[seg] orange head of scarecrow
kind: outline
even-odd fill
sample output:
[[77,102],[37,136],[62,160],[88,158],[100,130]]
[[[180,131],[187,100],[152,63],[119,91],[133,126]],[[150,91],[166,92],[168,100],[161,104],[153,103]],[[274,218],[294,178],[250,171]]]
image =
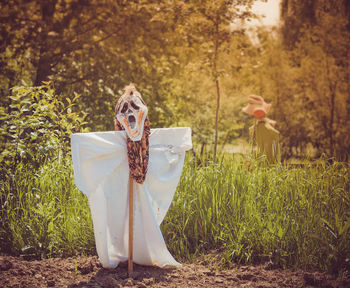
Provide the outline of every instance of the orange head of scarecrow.
[[266,115],[269,111],[271,106],[271,104],[267,104],[261,96],[253,95],[248,96],[248,98],[249,102],[247,106],[242,109],[242,111],[256,118],[260,119],[266,116]]
[[125,130],[127,134],[132,141],[140,141],[142,137],[143,133],[144,125],[148,112],[148,110],[140,94],[133,85],[130,85],[125,88],[125,92],[119,100],[117,105],[116,118],[121,124]]

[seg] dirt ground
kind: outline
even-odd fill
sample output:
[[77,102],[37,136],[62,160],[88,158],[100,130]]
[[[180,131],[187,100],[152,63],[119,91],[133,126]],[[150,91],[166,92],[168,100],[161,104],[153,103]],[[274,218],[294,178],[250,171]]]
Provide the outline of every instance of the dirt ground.
[[175,287],[179,288],[196,287],[252,287],[256,288],[273,287],[350,287],[350,277],[337,278],[323,273],[275,269],[268,263],[256,266],[239,266],[229,270],[218,270],[216,266],[200,259],[193,264],[184,264],[179,268],[161,268],[146,266],[134,265],[134,272],[129,276],[127,272],[127,263],[122,263],[115,269],[103,269],[96,256],[89,257],[57,258],[28,261],[18,257],[6,256],[0,256],[0,287],[25,287],[64,287],[75,288],[92,287],[96,288],[133,287],[143,288],[148,287]]

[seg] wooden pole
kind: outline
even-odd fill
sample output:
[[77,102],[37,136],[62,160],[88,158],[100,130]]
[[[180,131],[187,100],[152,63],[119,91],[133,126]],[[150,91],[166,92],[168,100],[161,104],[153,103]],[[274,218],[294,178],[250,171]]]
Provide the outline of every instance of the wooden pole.
[[133,179],[131,175],[131,173],[129,173],[129,233],[128,256],[128,272],[129,274],[133,272]]

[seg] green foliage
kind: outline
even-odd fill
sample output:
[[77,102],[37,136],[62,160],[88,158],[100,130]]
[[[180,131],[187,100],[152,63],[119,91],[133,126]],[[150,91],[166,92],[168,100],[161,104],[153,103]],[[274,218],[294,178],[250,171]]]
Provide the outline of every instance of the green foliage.
[[82,126],[87,122],[84,122],[85,115],[80,112],[73,112],[79,96],[77,93],[73,99],[68,98],[59,97],[49,85],[38,87],[17,87],[13,88],[9,106],[0,106],[0,118],[1,122],[0,131],[0,148],[2,152],[0,156],[1,168],[1,174],[14,172],[19,163],[32,165],[36,169],[47,160],[66,155],[70,150],[70,134],[74,132],[80,132]]
[[53,161],[47,161],[38,169],[34,171],[30,165],[22,163],[16,166],[15,170],[0,180],[0,195],[1,205],[0,216],[1,220],[0,229],[0,251],[32,258],[42,258],[58,256],[69,256],[79,253],[92,253],[94,249],[94,239],[90,214],[87,200],[81,192],[75,187],[72,170],[72,165],[69,155],[65,158],[60,158]]
[[41,86],[43,81],[54,81],[57,95],[71,95],[75,91],[81,95],[78,104],[79,109],[88,113],[87,120],[92,130],[113,130],[114,108],[118,97],[125,86],[133,81],[149,105],[150,119],[154,126],[163,127],[164,123],[166,88],[161,84],[165,78],[170,80],[179,63],[178,57],[174,57],[174,45],[177,39],[169,32],[171,28],[166,21],[156,21],[152,18],[159,13],[159,1],[97,1],[75,0],[52,2],[34,0],[24,4],[20,2],[6,1],[1,5],[2,16],[0,23],[3,32],[0,36],[0,88],[1,102],[6,102],[10,94],[10,87],[23,84],[23,80],[30,86]]
[[84,251],[89,239],[80,236],[84,229],[76,230],[80,225],[84,227],[91,224],[89,212],[86,208],[86,201],[79,191],[75,188],[71,169],[70,154],[70,134],[83,131],[85,114],[80,112],[74,112],[79,95],[75,94],[74,99],[59,97],[47,82],[44,86],[36,87],[16,87],[12,89],[12,94],[9,98],[10,102],[8,106],[0,106],[0,117],[1,121],[0,136],[1,153],[0,158],[0,209],[1,220],[0,229],[1,251],[11,253],[45,257],[49,255],[71,255],[76,249]]
[[[350,7],[347,1],[343,0],[332,2],[321,0],[319,1],[282,1],[282,17],[284,21],[281,40],[283,44],[277,52],[280,56],[282,50],[288,51],[286,57],[280,57],[280,73],[275,75],[273,81],[281,97],[277,107],[283,120],[282,126],[285,131],[282,130],[284,140],[289,150],[284,151],[286,156],[295,155],[305,155],[307,146],[311,144],[316,150],[315,156],[319,156],[324,153],[339,160],[349,160],[349,154],[349,112],[349,78],[350,24],[349,15]],[[286,107],[293,107],[292,111]],[[274,54],[271,58],[276,58]]]
[[[350,12],[350,6],[348,0],[339,0],[331,2],[326,0],[318,0],[317,2],[310,0],[293,0],[295,1],[281,0],[281,17],[283,21],[282,29],[283,41],[286,46],[290,49],[295,47],[295,46],[302,36],[305,31],[305,27],[311,28],[309,27],[318,26],[326,18],[330,15],[337,17],[335,22],[340,22],[347,18]],[[349,30],[350,26],[343,28]]]
[[349,158],[349,104],[349,34],[348,1],[342,0],[332,4],[328,1],[281,1],[282,28],[261,28],[251,31],[242,23],[256,16],[251,12],[252,0],[208,1],[96,1],[71,0],[55,2],[32,0],[25,3],[3,0],[2,9],[0,44],[0,101],[4,114],[13,102],[10,87],[18,85],[31,86],[41,85],[43,81],[51,80],[55,84],[57,96],[60,100],[76,91],[82,96],[76,101],[76,109],[87,113],[88,127],[94,131],[112,130],[115,104],[125,85],[134,82],[148,105],[151,127],[192,126],[194,133],[194,141],[204,147],[216,142],[220,145],[233,142],[239,137],[248,138],[249,118],[241,112],[249,94],[261,95],[273,106],[268,116],[277,121],[277,129],[281,132],[282,158],[326,155],[346,162]]
[[[248,8],[244,13],[236,6],[243,5],[248,7],[252,2],[251,0],[241,1],[232,0],[226,1],[219,0],[214,2],[212,1],[195,1],[176,3],[177,7],[175,15],[179,18],[177,27],[177,31],[186,41],[189,48],[187,48],[190,54],[201,55],[199,62],[202,69],[206,71],[215,85],[215,96],[216,100],[215,107],[215,129],[214,148],[213,150],[215,163],[216,157],[219,133],[219,115],[221,98],[220,75],[223,71],[218,68],[219,58],[226,47],[223,45],[228,43],[235,32],[231,27],[232,22],[253,17]],[[200,53],[192,48],[194,46],[202,51]],[[207,121],[201,121],[206,122],[211,119],[207,116]],[[202,144],[206,141],[202,139]]]
[[[349,194],[350,180],[348,168],[338,163],[326,167],[324,162],[300,168],[273,166],[266,166],[256,161],[249,162],[243,156],[220,155],[218,163],[214,165],[209,159],[199,159],[188,155],[179,186],[171,207],[161,227],[168,247],[173,255],[181,261],[191,261],[200,255],[206,255],[214,250],[218,253],[219,265],[226,267],[236,263],[253,263],[270,260],[276,267],[290,267],[326,270],[335,273],[349,270],[348,264],[350,255],[350,201]],[[0,215],[1,219],[0,234],[1,252],[19,254],[34,257],[68,256],[80,253],[94,253],[94,237],[87,199],[74,186],[72,166],[69,156],[45,163],[35,172],[26,164],[19,164],[14,172],[1,179],[0,193],[1,205]]]
[[190,260],[201,254],[206,254],[212,250],[220,251],[220,264],[226,266],[236,263],[250,263],[271,260],[274,265],[284,267],[299,267],[312,269],[316,268],[336,272],[347,268],[350,255],[350,213],[349,190],[350,180],[348,168],[338,164],[326,167],[323,162],[318,166],[301,168],[264,166],[256,162],[244,162],[244,158],[240,158],[222,155],[221,164],[209,164],[205,166],[196,166],[198,159],[190,158],[186,164],[178,190],[169,212],[162,225],[166,241],[172,253],[182,260]]

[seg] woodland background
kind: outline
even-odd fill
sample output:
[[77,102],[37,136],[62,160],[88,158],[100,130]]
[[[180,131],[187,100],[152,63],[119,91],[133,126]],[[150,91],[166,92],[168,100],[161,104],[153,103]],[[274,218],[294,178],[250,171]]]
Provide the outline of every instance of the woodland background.
[[[170,209],[160,228],[171,253],[180,261],[191,261],[202,255],[216,255],[220,266],[230,267],[234,263],[255,263],[268,260],[274,266],[321,270],[345,276],[350,274],[350,176],[348,164],[350,149],[350,2],[346,0],[281,0],[281,26],[253,28],[244,24],[257,17],[251,11],[253,0],[128,1],[124,0],[25,0],[11,1],[1,0],[0,9],[0,253],[22,256],[27,259],[95,254],[94,236],[87,198],[75,187],[70,152],[70,134],[77,132],[113,130],[114,108],[124,86],[133,81],[148,105],[151,127],[190,126],[193,132],[194,153],[187,153],[183,173]],[[266,165],[248,153],[228,153],[230,146],[248,143],[248,129],[254,120],[242,112],[249,94],[261,94],[272,106],[269,117],[277,121],[277,128],[281,133],[283,165]],[[289,165],[300,157],[303,165]]]
[[221,145],[233,143],[238,139],[248,139],[248,128],[252,123],[252,119],[241,112],[241,108],[246,105],[248,94],[260,94],[272,107],[269,117],[277,121],[277,128],[281,133],[283,159],[294,157],[334,157],[338,160],[348,160],[350,151],[350,48],[350,2],[345,0],[330,1],[322,0],[281,0],[281,23],[279,27],[260,27],[251,32],[244,23],[255,17],[251,11],[252,0],[210,1],[189,0],[185,1],[61,0],[39,1],[27,0],[5,1],[1,2],[0,31],[0,75],[1,149],[10,143],[17,134],[23,138],[34,137],[37,143],[42,135],[23,123],[21,132],[4,120],[16,110],[16,98],[11,87],[18,86],[27,87],[43,85],[43,81],[49,81],[58,100],[68,106],[75,99],[65,113],[77,113],[84,119],[85,131],[113,130],[114,106],[124,86],[133,81],[149,106],[151,127],[191,126],[198,151],[212,151],[216,141]]

